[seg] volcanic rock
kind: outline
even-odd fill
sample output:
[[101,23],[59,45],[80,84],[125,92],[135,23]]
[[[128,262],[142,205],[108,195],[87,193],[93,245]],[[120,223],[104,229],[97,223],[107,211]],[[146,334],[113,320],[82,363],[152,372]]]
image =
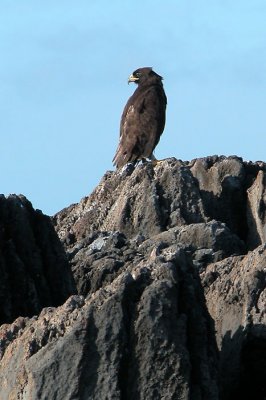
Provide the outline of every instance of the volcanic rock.
[[50,218],[33,209],[31,203],[23,196],[11,195],[7,198],[1,194],[0,199],[0,269],[1,273],[0,288],[0,323],[9,322],[20,316],[31,316],[40,312],[44,306],[59,306],[72,294],[76,291],[72,273],[69,267],[64,250],[56,234]]
[[266,293],[265,198],[265,163],[244,162],[240,157],[222,157],[214,156],[185,162],[173,158],[159,162],[154,168],[151,163],[135,166],[129,165],[114,172],[107,172],[92,194],[55,215],[52,220],[65,251],[65,256],[72,271],[78,295],[71,296],[63,305],[44,308],[34,316],[25,313],[11,323],[0,327],[0,399],[7,399],[129,399],[184,399],[201,400],[266,399],[266,331],[265,308]]

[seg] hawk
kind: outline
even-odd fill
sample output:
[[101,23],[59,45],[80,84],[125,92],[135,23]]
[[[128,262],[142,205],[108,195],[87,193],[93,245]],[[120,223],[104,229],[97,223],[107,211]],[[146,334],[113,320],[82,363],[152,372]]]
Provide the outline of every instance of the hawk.
[[118,168],[123,166],[129,162],[136,164],[138,161],[147,159],[156,160],[153,154],[155,148],[159,141],[165,125],[165,114],[167,101],[162,82],[162,77],[153,71],[151,67],[144,67],[136,70],[129,76],[128,83],[133,82],[137,84],[137,88],[126,104],[121,118],[120,127],[120,138],[117,150],[113,159],[113,164]]

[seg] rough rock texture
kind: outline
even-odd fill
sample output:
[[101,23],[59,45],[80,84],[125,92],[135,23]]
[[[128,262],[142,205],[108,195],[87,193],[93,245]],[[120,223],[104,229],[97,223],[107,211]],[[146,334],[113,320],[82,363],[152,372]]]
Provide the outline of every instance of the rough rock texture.
[[135,169],[130,165],[117,172],[107,172],[94,192],[90,196],[85,198],[78,204],[64,210],[55,216],[56,229],[62,239],[70,242],[73,240],[77,241],[96,231],[119,231],[131,237],[141,234],[145,236],[151,236],[174,226],[180,226],[192,223],[204,222],[206,219],[199,189],[189,168],[185,164],[171,158],[155,168],[150,164],[140,165]]
[[73,273],[78,294],[69,298],[61,307],[43,309],[39,316],[19,318],[12,323],[0,327],[0,399],[97,399],[168,399],[205,400],[266,399],[266,319],[265,314],[266,284],[265,205],[265,163],[245,163],[238,157],[219,157],[215,156],[186,162],[168,159],[153,167],[150,163],[107,173],[93,193],[77,204],[64,209],[53,218],[54,225],[63,244]]
[[220,377],[222,398],[227,399],[266,399],[266,319],[265,315],[266,309],[266,245],[264,244],[245,256],[239,257],[230,257],[214,264],[210,264],[202,274],[202,281],[205,291],[209,312],[215,323],[217,342],[220,353]]
[[246,243],[247,249],[253,249],[265,241],[265,177],[266,165],[262,163],[243,162],[241,158],[235,156],[229,157],[222,157],[215,156],[186,162],[182,162],[175,159],[168,159],[160,162],[154,169],[151,164],[140,165],[135,169],[130,165],[117,172],[107,172],[95,190],[89,197],[85,197],[80,203],[65,209],[55,216],[56,229],[60,237],[68,245],[81,239],[96,231],[119,231],[130,237],[140,234],[150,236],[166,230],[173,227],[214,220],[225,223],[230,230]]
[[[14,398],[19,392],[22,399],[62,399],[164,399],[179,398],[217,399],[217,381],[216,376],[217,356],[212,323],[205,306],[199,281],[192,266],[187,264],[185,255],[175,247],[163,250],[160,258],[152,254],[147,258],[143,257],[133,266],[124,267],[118,276],[85,299],[80,296],[70,298],[65,305],[57,309],[45,309],[37,319],[19,319],[11,325],[3,326],[0,331],[3,356],[0,366],[0,399]],[[101,273],[99,266],[95,273]]]
[[18,316],[31,316],[38,313],[46,306],[57,306],[63,303],[71,294],[75,293],[75,287],[72,274],[67,261],[64,250],[56,234],[49,218],[40,212],[33,209],[31,203],[23,196],[10,195],[7,199],[1,194],[0,199],[0,315],[0,323],[11,322]]
[[266,200],[266,178],[265,169],[258,172],[256,179],[252,185],[248,188],[247,193],[247,208],[248,212],[247,216],[249,228],[248,237],[248,241],[251,245],[252,248],[255,248],[258,243],[264,243],[266,240],[266,206],[265,208]]

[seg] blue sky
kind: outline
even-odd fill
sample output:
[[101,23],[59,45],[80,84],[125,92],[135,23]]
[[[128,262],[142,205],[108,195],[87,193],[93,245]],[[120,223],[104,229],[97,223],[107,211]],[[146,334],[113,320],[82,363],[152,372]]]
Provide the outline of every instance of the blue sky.
[[138,67],[153,66],[154,70],[164,77],[164,85],[168,100],[166,128],[155,153],[157,158],[175,157],[184,160],[211,155],[238,155],[247,160],[266,160],[266,4],[265,0],[186,0],[101,1],[1,0],[0,7],[0,109],[1,156],[0,161],[1,178],[0,192],[6,195],[13,193],[26,195],[35,207],[50,215],[90,194],[105,172],[113,169],[111,162],[118,142],[120,116],[127,100],[136,88],[133,84],[127,85],[127,76]]

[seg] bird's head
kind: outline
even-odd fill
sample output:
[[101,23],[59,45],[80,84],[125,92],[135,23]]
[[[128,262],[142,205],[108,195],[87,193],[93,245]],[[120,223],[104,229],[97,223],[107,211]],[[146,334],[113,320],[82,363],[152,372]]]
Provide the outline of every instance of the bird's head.
[[130,75],[128,79],[128,83],[135,82],[133,83],[139,84],[145,82],[147,79],[152,80],[161,81],[163,78],[159,75],[154,72],[151,67],[144,67],[136,70]]

